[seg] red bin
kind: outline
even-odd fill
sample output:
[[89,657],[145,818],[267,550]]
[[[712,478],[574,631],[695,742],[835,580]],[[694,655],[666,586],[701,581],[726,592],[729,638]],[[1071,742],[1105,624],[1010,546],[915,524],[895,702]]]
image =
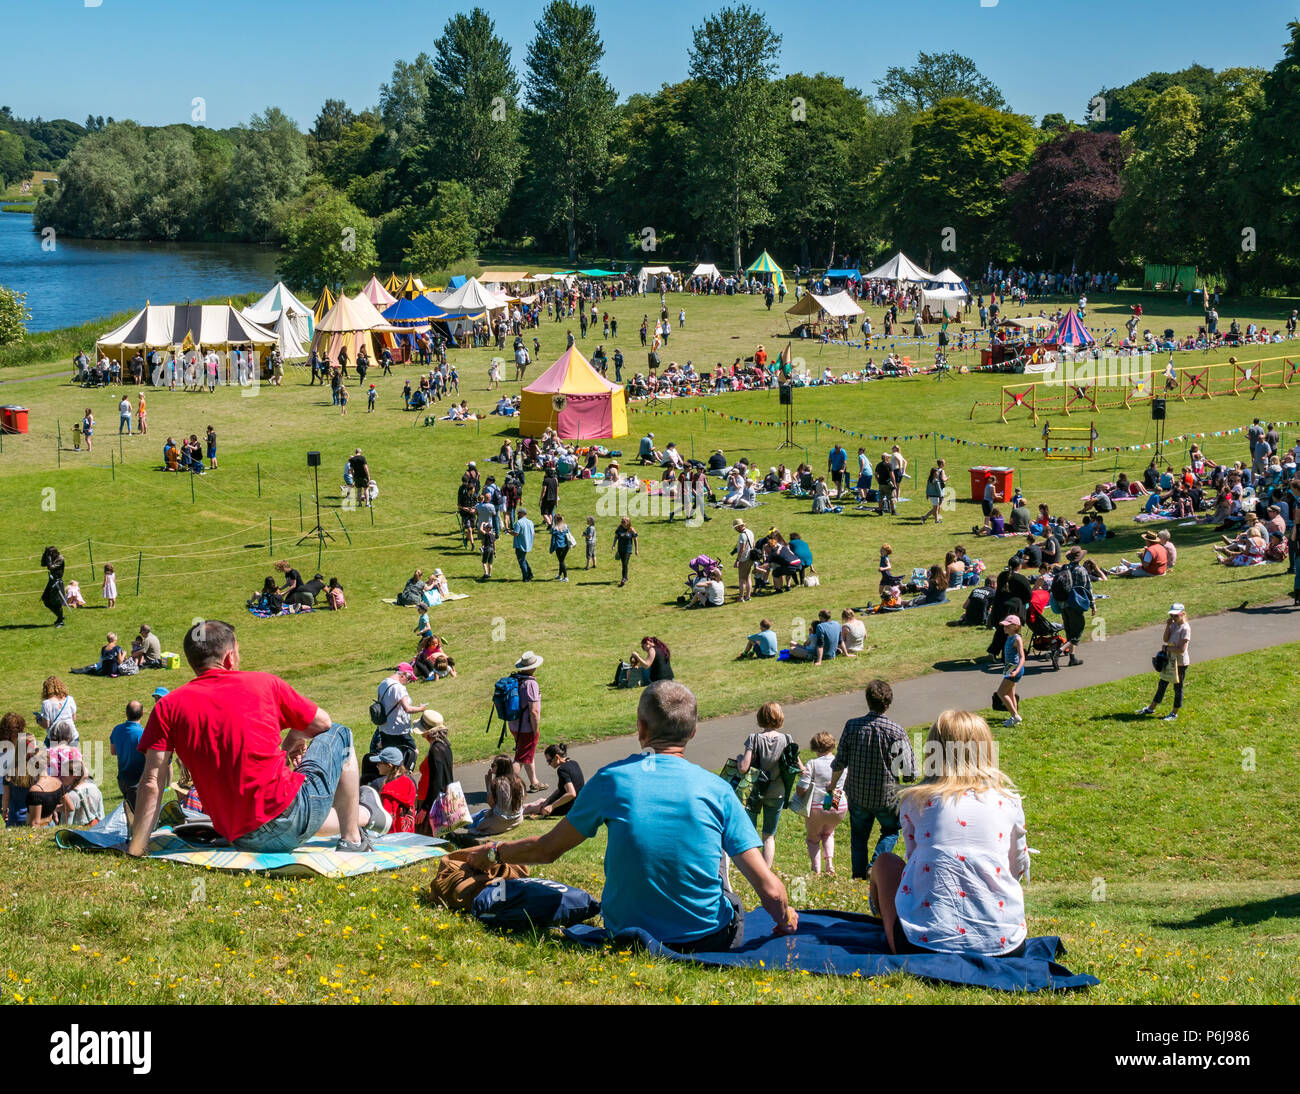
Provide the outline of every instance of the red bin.
[[17,433],[24,434],[28,433],[28,418],[29,412],[28,408],[9,405],[0,408],[0,428],[6,433]]
[[1009,500],[1014,492],[1014,469],[1007,467],[995,467],[982,466],[970,468],[971,493],[971,501],[982,502],[987,481],[993,479],[994,489],[1000,500]]

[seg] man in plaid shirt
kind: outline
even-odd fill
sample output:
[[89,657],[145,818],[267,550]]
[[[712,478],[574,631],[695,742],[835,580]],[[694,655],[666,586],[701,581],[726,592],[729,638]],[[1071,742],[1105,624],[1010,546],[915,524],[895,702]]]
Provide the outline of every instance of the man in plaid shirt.
[[[915,777],[915,757],[905,729],[884,716],[892,702],[892,689],[887,682],[876,678],[866,686],[865,696],[871,713],[845,722],[832,768],[832,777],[826,791],[838,809],[840,792],[838,788],[843,772],[847,769],[846,789],[850,824],[852,875],[854,879],[867,880],[871,864],[880,853],[893,851],[901,829],[897,806],[897,792],[900,781],[909,781]],[[873,852],[869,849],[873,823],[880,823],[880,838]]]

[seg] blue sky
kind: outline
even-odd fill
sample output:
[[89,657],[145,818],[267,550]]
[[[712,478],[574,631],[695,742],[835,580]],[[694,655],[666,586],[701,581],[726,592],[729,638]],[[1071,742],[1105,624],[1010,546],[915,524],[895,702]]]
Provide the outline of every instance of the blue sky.
[[[98,0],[40,0],[5,11],[3,23],[10,48],[0,75],[0,101],[21,116],[85,118],[89,112],[156,125],[190,120],[193,98],[205,98],[209,126],[236,125],[269,105],[278,105],[307,129],[325,98],[342,98],[355,109],[373,105],[395,62],[429,48],[450,14],[474,5],[410,0]],[[1058,111],[1077,121],[1100,85],[1119,86],[1152,70],[1175,70],[1196,62],[1218,69],[1246,65],[1272,67],[1281,55],[1288,20],[1300,18],[1300,0],[1250,0],[1234,5],[1215,0],[1000,0],[986,8],[977,0],[834,0],[830,3],[784,0],[780,3],[755,2],[783,37],[782,71],[830,72],[869,93],[888,65],[912,63],[918,50],[965,52],[1001,89],[1014,110],[1034,116]],[[666,0],[597,0],[598,21],[607,49],[604,70],[621,97],[685,77],[692,27],[720,4]],[[526,47],[545,0],[496,0],[482,3],[512,47],[521,78]]]

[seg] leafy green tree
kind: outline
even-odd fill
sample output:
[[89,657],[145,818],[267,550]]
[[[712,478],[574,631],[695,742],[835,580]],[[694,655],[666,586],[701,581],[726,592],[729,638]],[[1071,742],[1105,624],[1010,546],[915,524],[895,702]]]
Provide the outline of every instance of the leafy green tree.
[[1007,105],[999,89],[981,73],[973,60],[956,52],[930,53],[920,51],[913,67],[890,66],[882,79],[876,81],[877,97],[882,103],[892,106],[904,106],[916,111],[930,110],[947,98],[963,98],[996,110],[1005,110]]
[[425,148],[423,158],[428,178],[462,182],[472,196],[474,214],[472,222],[480,239],[493,234],[517,178],[524,153],[520,138],[519,83],[514,71],[510,46],[496,33],[494,22],[482,8],[476,7],[467,15],[460,12],[449,19],[435,45],[424,110]]
[[1002,182],[1027,164],[1037,142],[1036,132],[1026,119],[965,99],[947,99],[920,115],[914,123],[909,158],[886,179],[890,200],[894,242],[924,263],[949,264],[959,261],[969,264],[990,257],[1004,258],[1007,250],[1003,217],[1007,199]]
[[425,226],[411,237],[403,263],[403,269],[420,274],[432,274],[476,255],[476,232],[473,222],[475,207],[470,191],[461,183],[454,181],[439,182],[434,201],[422,218]]
[[147,154],[147,134],[141,127],[129,122],[93,131],[76,145],[60,169],[58,184],[38,199],[35,218],[37,228],[52,227],[67,235],[91,238],[139,239],[139,228],[136,218],[142,199],[139,169]]
[[1111,229],[1121,256],[1134,263],[1194,261],[1203,249],[1189,213],[1200,199],[1195,189],[1199,169],[1198,148],[1202,133],[1201,108],[1196,98],[1183,87],[1175,84],[1152,99],[1136,128],[1123,134],[1134,150],[1122,175],[1123,189]]
[[306,181],[309,165],[305,138],[293,121],[277,108],[269,107],[264,114],[254,116],[247,127],[238,132],[237,146],[231,161],[229,188],[232,212],[237,230],[242,238],[261,241],[284,237],[284,226],[275,224],[272,214],[276,206],[301,194]]
[[32,318],[26,306],[26,294],[0,286],[0,346],[12,345],[23,342],[26,335],[26,323]]
[[1249,124],[1249,132],[1241,150],[1241,181],[1237,203],[1240,210],[1241,225],[1234,225],[1240,242],[1242,228],[1254,228],[1257,239],[1257,251],[1245,253],[1247,269],[1278,284],[1300,285],[1300,256],[1295,245],[1300,236],[1300,133],[1300,21],[1287,24],[1290,36],[1281,59],[1261,82],[1262,99]]
[[792,104],[793,122],[780,128],[779,158],[785,165],[772,201],[773,219],[783,236],[795,235],[800,245],[800,263],[805,266],[813,264],[811,248],[815,246],[829,265],[844,235],[838,233],[850,202],[850,168],[853,146],[861,130],[865,115],[863,95],[857,90],[846,87],[842,78],[823,75],[794,74],[781,81],[780,99]]
[[148,239],[175,240],[193,237],[203,197],[203,182],[191,132],[187,127],[175,126],[151,131],[146,135],[144,159],[137,164],[139,203],[135,212],[136,235]]
[[888,183],[905,164],[910,153],[913,126],[919,114],[910,108],[901,106],[883,110],[870,101],[864,104],[863,126],[850,151],[850,164],[846,188],[849,234],[865,256],[881,255],[893,245],[891,189]]
[[0,184],[6,187],[26,177],[28,173],[26,148],[21,137],[5,130],[0,130]]
[[729,242],[733,267],[740,270],[742,240],[772,217],[769,206],[781,168],[777,146],[782,124],[794,124],[792,104],[782,102],[780,88],[772,82],[781,41],[762,13],[744,4],[722,9],[694,28],[689,73],[706,90],[695,116],[696,139],[690,161],[693,205],[710,231]]
[[617,96],[599,69],[605,48],[596,26],[595,7],[560,0],[550,0],[535,26],[535,34],[527,53],[528,81],[526,100],[529,107],[530,153],[535,174],[550,183],[542,195],[551,222],[565,225],[568,259],[576,262],[578,251],[578,228],[589,204],[591,192],[605,179],[608,167],[608,138]]
[[286,242],[277,265],[280,278],[296,289],[316,288],[323,284],[339,286],[354,272],[372,269],[377,263],[373,225],[369,218],[333,188],[322,184],[305,194],[290,206],[281,206],[280,211],[287,217],[285,229]]
[[434,63],[427,53],[421,52],[413,62],[397,61],[390,81],[381,85],[379,93],[379,106],[382,123],[387,135],[385,154],[387,166],[394,167],[422,140],[429,84],[435,78]]
[[1172,87],[1180,87],[1187,91],[1201,104],[1214,94],[1216,86],[1215,70],[1197,64],[1173,73],[1153,72],[1119,88],[1103,88],[1089,100],[1083,116],[1090,128],[1119,133],[1137,127],[1156,98]]

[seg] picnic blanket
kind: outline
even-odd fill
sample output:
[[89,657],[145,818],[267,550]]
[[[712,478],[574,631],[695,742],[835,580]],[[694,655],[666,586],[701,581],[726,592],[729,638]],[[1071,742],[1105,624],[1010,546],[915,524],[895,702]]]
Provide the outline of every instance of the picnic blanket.
[[[470,594],[458,593],[449,593],[442,597],[442,602],[469,598]],[[397,598],[381,598],[382,602],[391,605],[397,605]]]
[[[345,853],[334,850],[337,837],[316,837],[290,852],[248,852],[229,847],[192,844],[174,832],[170,823],[153,832],[147,856],[197,867],[236,872],[257,872],[275,876],[320,876],[340,878],[396,869],[447,854],[445,841],[412,833],[395,833],[373,838],[375,851],[362,853]],[[63,828],[56,832],[54,842],[61,849],[94,852],[124,852],[129,837],[124,810],[120,806],[100,824],[90,829]],[[189,818],[169,811],[171,802],[160,820],[180,823]]]
[[296,609],[287,604],[282,606],[279,612],[271,612],[267,610],[253,607],[248,607],[248,612],[253,615],[260,618],[269,618],[277,616],[289,616],[301,614],[307,614],[313,612],[315,609],[311,607],[299,607]]
[[[903,972],[936,982],[1006,991],[1071,991],[1101,983],[1095,976],[1075,974],[1055,961],[1066,952],[1058,936],[1029,937],[1023,958],[981,958],[947,954],[893,954],[887,945],[881,921],[866,914],[824,910],[799,910],[799,930],[791,936],[772,936],[773,921],[761,907],[745,914],[745,940],[740,949],[731,952],[682,954],[670,949],[644,931],[636,930],[612,939],[615,945],[638,945],[657,957],[718,967],[761,967],[767,970],[801,970],[816,974],[871,977]],[[584,924],[564,930],[565,940],[592,949],[610,940],[602,928]]]

